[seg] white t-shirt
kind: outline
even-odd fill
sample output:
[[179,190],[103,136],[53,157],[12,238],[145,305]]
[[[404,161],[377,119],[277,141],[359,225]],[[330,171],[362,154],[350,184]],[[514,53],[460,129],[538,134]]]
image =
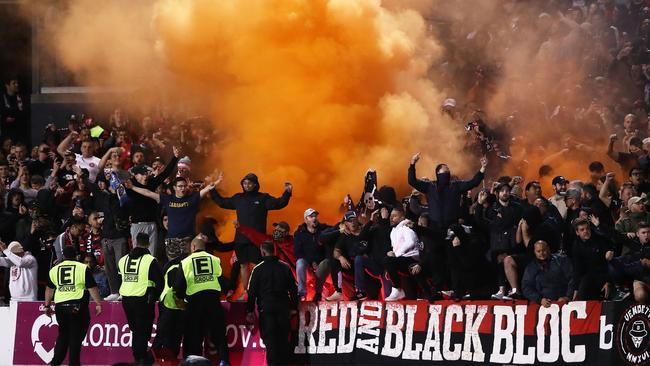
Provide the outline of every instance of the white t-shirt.
[[7,257],[0,257],[0,267],[10,267],[10,273],[9,288],[12,300],[19,301],[36,301],[37,297],[37,262],[34,256],[27,252],[21,257],[13,253],[7,249],[3,252]]
[[89,180],[94,183],[99,172],[99,164],[101,159],[97,157],[93,156],[89,158],[85,158],[80,154],[76,154],[76,162],[79,167],[83,169],[87,169],[89,172]]

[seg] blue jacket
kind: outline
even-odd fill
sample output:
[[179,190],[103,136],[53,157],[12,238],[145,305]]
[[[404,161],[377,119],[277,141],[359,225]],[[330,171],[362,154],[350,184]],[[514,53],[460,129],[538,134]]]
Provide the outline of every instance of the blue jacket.
[[551,300],[556,300],[563,296],[572,299],[574,290],[576,289],[573,272],[573,267],[568,257],[557,255],[551,255],[548,262],[543,263],[535,259],[526,267],[522,281],[522,288],[523,294],[528,300],[540,303],[542,298],[547,298]]

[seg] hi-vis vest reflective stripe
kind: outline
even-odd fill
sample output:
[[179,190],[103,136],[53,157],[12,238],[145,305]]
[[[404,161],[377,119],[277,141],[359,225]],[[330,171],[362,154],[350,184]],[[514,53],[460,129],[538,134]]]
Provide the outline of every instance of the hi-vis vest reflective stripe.
[[137,297],[145,295],[148,287],[155,287],[154,283],[148,279],[149,269],[152,263],[155,259],[152,255],[146,254],[136,259],[130,258],[128,254],[119,259],[118,270],[122,277],[122,282],[119,291],[120,295],[125,296],[132,296]]
[[186,295],[192,295],[201,291],[208,290],[214,290],[219,291],[221,290],[218,278],[222,272],[219,258],[202,251],[193,253],[181,261],[182,270],[187,283]]
[[85,264],[69,260],[64,260],[63,262],[53,267],[49,272],[50,279],[55,286],[54,303],[60,303],[74,300],[78,300],[83,297],[86,285],[85,280],[86,269],[88,268]]
[[180,309],[176,304],[175,297],[172,288],[168,286],[168,280],[169,274],[174,268],[178,268],[180,264],[176,264],[169,267],[164,276],[164,281],[165,283],[164,288],[160,296],[159,301],[166,307],[170,309],[174,309],[176,310]]

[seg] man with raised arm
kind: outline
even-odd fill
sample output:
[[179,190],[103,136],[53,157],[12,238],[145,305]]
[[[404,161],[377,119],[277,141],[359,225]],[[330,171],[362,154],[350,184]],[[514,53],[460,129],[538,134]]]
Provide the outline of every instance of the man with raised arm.
[[427,196],[429,215],[429,227],[437,230],[444,231],[452,224],[457,223],[460,213],[460,208],[461,196],[470,190],[476,187],[480,184],[484,177],[487,165],[487,159],[484,157],[480,159],[481,167],[471,180],[465,181],[455,180],[451,181],[451,173],[447,164],[443,163],[437,165],[435,171],[437,181],[434,182],[417,179],[415,165],[420,160],[420,153],[417,153],[412,157],[408,171],[408,184]]

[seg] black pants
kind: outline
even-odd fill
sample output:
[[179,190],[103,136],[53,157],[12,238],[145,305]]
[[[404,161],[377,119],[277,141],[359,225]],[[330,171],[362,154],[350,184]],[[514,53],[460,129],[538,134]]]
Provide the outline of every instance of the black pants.
[[167,308],[161,303],[159,303],[159,313],[157,325],[156,336],[153,342],[152,348],[157,349],[165,348],[171,351],[176,356],[178,356],[180,350],[180,346],[186,321],[185,318],[185,311],[181,310]]
[[588,273],[583,276],[578,286],[577,300],[583,301],[584,300],[602,300],[601,292],[604,285],[609,279],[607,274],[601,273]]
[[389,278],[392,283],[394,288],[402,288],[401,283],[400,272],[405,273],[409,273],[410,266],[418,263],[416,260],[410,257],[394,257],[386,256],[384,259],[384,267],[387,273]]
[[88,329],[90,321],[90,317],[87,304],[64,304],[56,305],[55,312],[59,330],[54,351],[54,355],[50,365],[58,366],[64,361],[69,348],[69,365],[80,365],[80,355],[82,343]]
[[285,365],[290,363],[291,345],[289,341],[290,329],[289,311],[287,309],[279,311],[262,311],[260,314],[260,333],[266,347],[266,355],[267,365]]
[[153,360],[147,351],[148,346],[148,342],[151,337],[154,318],[154,309],[155,303],[148,303],[146,295],[142,297],[123,297],[122,302],[129,326],[132,332],[132,351],[134,359],[136,363],[152,363]]
[[216,291],[202,291],[189,297],[186,313],[187,321],[184,336],[184,356],[194,355],[203,356],[203,340],[207,336],[217,348],[221,360],[229,362],[229,356],[226,335],[226,329],[224,313],[220,301],[220,293]]

